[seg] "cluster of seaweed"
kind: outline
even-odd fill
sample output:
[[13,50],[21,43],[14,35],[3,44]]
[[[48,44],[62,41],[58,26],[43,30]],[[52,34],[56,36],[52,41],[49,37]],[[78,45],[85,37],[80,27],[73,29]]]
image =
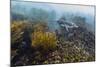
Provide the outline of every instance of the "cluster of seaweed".
[[95,43],[95,39],[94,35],[90,32],[89,32],[85,29],[80,27],[69,30],[69,32],[67,32],[67,35],[63,37],[63,33],[62,33],[59,35],[58,36],[56,31],[54,32],[49,31],[49,29],[46,23],[44,22],[30,23],[32,22],[26,21],[12,21],[11,26],[11,65],[14,66],[29,65],[46,64],[64,63],[76,62],[93,61],[95,60]]
[[29,55],[31,55],[31,53],[32,53],[36,53],[34,52],[39,50],[43,53],[48,52],[48,50],[52,50],[55,49],[57,44],[55,43],[57,43],[56,36],[54,32],[50,32],[46,29],[48,29],[46,23],[35,23],[37,24],[28,23],[24,21],[13,21],[11,25],[11,52],[12,56],[11,54],[12,61],[11,62],[15,64],[16,64],[16,60],[17,62],[21,56],[22,58],[24,55],[25,54],[30,53]]

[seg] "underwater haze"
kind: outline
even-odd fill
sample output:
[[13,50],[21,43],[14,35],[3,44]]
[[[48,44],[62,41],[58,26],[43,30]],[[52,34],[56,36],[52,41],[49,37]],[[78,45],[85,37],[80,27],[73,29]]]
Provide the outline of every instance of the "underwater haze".
[[[67,21],[72,21],[71,17],[72,18],[75,16],[80,16],[85,18],[86,24],[88,24],[91,31],[94,32],[95,28],[95,18],[94,20],[95,14],[95,6],[90,6],[76,5],[72,5],[60,4],[46,3],[38,3],[34,2],[36,3],[30,2],[26,2],[12,1],[11,3],[12,7],[11,5],[11,11],[12,13],[16,12],[17,13],[22,14],[29,18],[29,17],[32,18],[31,14],[32,15],[33,14],[32,9],[35,10],[32,8],[41,9],[42,9],[49,13],[48,17],[45,18],[49,21],[55,21],[59,19],[60,18],[62,17],[60,16],[66,15]],[[51,23],[50,24],[52,27]]]

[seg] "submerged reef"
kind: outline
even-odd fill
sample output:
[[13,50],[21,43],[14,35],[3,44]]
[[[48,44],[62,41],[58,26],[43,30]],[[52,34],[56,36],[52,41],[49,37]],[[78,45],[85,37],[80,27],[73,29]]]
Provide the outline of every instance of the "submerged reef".
[[40,22],[34,23],[27,21],[12,21],[11,26],[11,65],[14,66],[30,65],[47,64],[65,63],[77,62],[81,62],[94,61],[95,59],[95,35],[87,30],[88,29],[79,26],[77,27],[72,27],[68,29],[68,31],[63,27],[61,26],[59,30],[52,31],[48,30],[50,29],[45,22]]

